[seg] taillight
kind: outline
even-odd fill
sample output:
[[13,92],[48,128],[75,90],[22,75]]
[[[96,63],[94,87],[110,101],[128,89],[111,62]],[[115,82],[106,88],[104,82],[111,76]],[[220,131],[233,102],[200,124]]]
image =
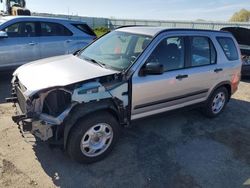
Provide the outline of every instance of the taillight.
[[231,81],[232,94],[236,92],[237,91],[240,80],[240,74],[238,73],[234,73],[236,74],[233,74]]

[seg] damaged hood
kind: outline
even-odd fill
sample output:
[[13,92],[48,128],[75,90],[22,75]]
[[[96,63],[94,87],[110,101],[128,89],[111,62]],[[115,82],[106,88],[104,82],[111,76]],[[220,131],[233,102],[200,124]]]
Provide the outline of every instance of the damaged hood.
[[32,95],[37,92],[44,89],[54,87],[66,86],[75,83],[92,79],[100,77],[114,74],[119,72],[112,70],[103,68],[98,65],[89,62],[79,58],[73,55],[62,55],[64,56],[59,56],[40,60],[30,63],[24,65],[18,68],[13,74],[13,76],[17,77],[21,83],[26,89],[25,94],[28,96]]

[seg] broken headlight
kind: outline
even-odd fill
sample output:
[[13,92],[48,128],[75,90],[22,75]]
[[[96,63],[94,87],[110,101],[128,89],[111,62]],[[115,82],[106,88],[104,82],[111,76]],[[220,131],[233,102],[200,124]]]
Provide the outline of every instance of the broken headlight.
[[44,101],[43,108],[42,112],[49,115],[56,117],[61,114],[61,113],[67,109],[67,108],[71,103],[71,93],[68,92],[64,90],[60,89],[56,90],[54,90],[49,93],[48,94],[45,98]]

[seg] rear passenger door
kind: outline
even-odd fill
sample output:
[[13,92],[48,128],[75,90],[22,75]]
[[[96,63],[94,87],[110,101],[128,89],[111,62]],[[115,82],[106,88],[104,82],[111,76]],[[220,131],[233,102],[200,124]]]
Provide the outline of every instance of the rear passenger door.
[[203,97],[207,97],[208,94],[211,88],[212,88],[217,84],[218,80],[218,74],[221,70],[217,67],[217,53],[214,45],[212,41],[209,37],[210,36],[199,36],[195,35],[193,36],[188,36],[188,46],[187,55],[186,74],[188,75],[189,85],[190,89],[194,91],[204,91],[204,93]]
[[40,31],[41,35],[40,39],[40,43],[41,57],[43,58],[60,55],[67,54],[68,52],[68,48],[72,40],[71,40],[73,33],[64,26],[62,24],[49,22],[40,22]]

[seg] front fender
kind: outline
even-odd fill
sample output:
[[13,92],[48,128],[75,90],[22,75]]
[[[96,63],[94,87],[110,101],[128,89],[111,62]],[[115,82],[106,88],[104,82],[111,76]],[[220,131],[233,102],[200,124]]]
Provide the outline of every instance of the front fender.
[[119,111],[112,99],[107,99],[103,100],[86,103],[83,103],[75,106],[71,111],[68,116],[65,120],[63,124],[64,130],[64,148],[68,147],[67,146],[67,142],[69,134],[73,127],[77,122],[79,120],[83,118],[92,113],[103,110],[108,111],[116,117],[120,122],[121,123],[122,116]]

